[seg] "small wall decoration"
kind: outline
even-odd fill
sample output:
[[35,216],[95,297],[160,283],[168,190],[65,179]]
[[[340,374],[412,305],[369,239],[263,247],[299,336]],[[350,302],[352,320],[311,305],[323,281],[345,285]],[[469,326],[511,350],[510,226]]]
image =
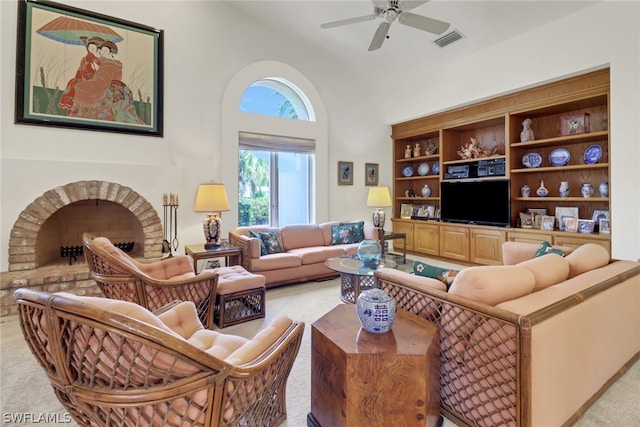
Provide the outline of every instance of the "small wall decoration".
[[379,164],[367,163],[365,165],[365,186],[378,186],[379,178]]
[[16,98],[15,123],[160,136],[163,134],[163,31],[139,24],[48,1],[20,0],[18,10],[18,30],[16,76]]
[[353,162],[338,161],[338,185],[353,185]]
[[590,115],[587,113],[580,113],[576,114],[569,114],[560,116],[561,124],[561,135],[567,135],[589,133],[590,131]]

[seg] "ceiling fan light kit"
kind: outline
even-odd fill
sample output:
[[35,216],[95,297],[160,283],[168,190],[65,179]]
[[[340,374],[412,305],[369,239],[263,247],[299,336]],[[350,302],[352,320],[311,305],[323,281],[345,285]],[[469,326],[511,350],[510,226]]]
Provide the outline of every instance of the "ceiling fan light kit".
[[369,15],[345,19],[321,24],[321,28],[325,29],[330,28],[378,19],[382,20],[375,33],[369,47],[369,51],[379,49],[388,36],[388,32],[392,23],[397,20],[401,24],[423,31],[438,35],[443,33],[449,28],[450,24],[446,22],[413,13],[409,11],[427,2],[429,0],[417,0],[413,1],[405,0],[372,0],[374,7],[374,13]]

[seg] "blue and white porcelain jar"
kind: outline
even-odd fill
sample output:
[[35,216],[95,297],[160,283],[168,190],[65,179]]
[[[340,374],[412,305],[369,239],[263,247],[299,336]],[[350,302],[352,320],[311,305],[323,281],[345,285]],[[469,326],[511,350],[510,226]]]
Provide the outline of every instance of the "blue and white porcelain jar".
[[396,302],[390,294],[378,288],[374,288],[362,292],[358,297],[356,304],[358,318],[361,324],[362,328],[371,333],[384,333],[390,331],[396,316]]

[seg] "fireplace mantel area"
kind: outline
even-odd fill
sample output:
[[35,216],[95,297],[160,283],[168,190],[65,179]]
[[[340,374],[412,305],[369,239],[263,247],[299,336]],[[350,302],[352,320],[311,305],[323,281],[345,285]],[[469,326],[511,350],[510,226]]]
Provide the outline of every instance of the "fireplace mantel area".
[[47,191],[24,208],[16,220],[11,230],[9,242],[9,271],[2,274],[0,286],[0,317],[16,313],[16,306],[12,296],[14,290],[21,287],[28,287],[49,292],[70,291],[80,295],[101,295],[100,290],[90,276],[82,252],[82,233],[87,232],[106,237],[127,247],[132,256],[146,260],[162,258],[163,227],[157,211],[144,197],[129,187],[108,181],[90,180],[73,182]]

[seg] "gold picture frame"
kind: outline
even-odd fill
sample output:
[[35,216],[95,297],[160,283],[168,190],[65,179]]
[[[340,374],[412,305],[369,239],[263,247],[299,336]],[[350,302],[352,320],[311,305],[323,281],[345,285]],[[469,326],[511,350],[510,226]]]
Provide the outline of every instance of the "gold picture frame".
[[338,173],[337,177],[338,185],[353,185],[353,168],[354,163],[346,161],[338,161],[337,173]]

